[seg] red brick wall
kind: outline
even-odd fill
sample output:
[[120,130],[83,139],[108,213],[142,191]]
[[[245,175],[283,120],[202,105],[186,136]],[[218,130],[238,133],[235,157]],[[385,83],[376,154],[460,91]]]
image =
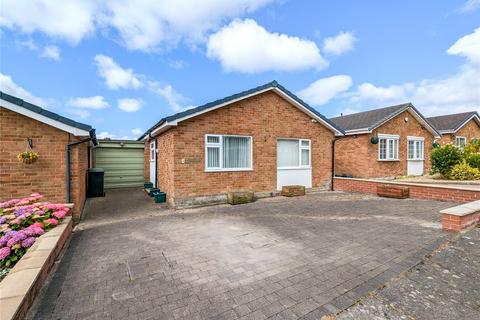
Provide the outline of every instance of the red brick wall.
[[463,127],[455,134],[443,134],[441,140],[440,139],[441,144],[455,143],[455,137],[457,136],[466,137],[468,142],[475,138],[476,139],[480,139],[480,126],[472,119]]
[[[424,128],[407,110],[378,128],[371,134],[364,134],[356,136],[350,136],[344,137],[338,140],[335,146],[335,171],[337,175],[349,175],[360,178],[371,177],[381,177],[400,176],[407,175],[407,136],[416,136],[425,138],[424,145],[424,174],[430,170],[430,154],[434,137],[427,129]],[[379,144],[374,145],[370,143],[370,138],[378,134],[392,134],[400,136],[399,145],[399,161],[378,161],[378,148]],[[404,118],[408,117],[409,121],[405,123]]]
[[[178,199],[192,197],[221,194],[230,190],[248,188],[257,191],[276,191],[276,150],[277,138],[304,138],[312,140],[312,177],[313,187],[329,187],[331,176],[331,146],[334,134],[321,124],[312,122],[310,117],[285,100],[274,92],[267,92],[241,101],[182,122],[176,127],[160,135],[157,139],[157,144],[159,151],[158,164],[159,170],[158,175],[159,187],[167,191],[167,197],[171,203],[173,197]],[[224,134],[247,135],[253,137],[253,171],[231,172],[205,172],[205,147],[204,142],[205,134]]]
[[[42,193],[47,201],[62,203],[66,201],[66,144],[80,139],[68,133],[45,124],[6,109],[0,107],[0,199],[5,199],[23,197],[35,192]],[[74,215],[78,216],[82,210],[85,198],[85,180],[88,161],[87,154],[87,143],[72,148],[71,167],[72,184],[71,182],[72,199],[75,204]],[[33,164],[24,164],[17,159],[17,154],[27,149],[27,138],[31,138],[33,142],[33,150],[39,154],[38,160]]]
[[473,191],[453,188],[435,187],[422,185],[418,184],[416,185],[397,183],[392,184],[388,182],[373,181],[359,179],[339,178],[334,178],[334,190],[338,191],[342,191],[366,193],[377,194],[377,185],[390,184],[397,186],[402,186],[410,188],[410,198],[436,200],[440,201],[457,202],[461,203],[480,200],[480,191]]

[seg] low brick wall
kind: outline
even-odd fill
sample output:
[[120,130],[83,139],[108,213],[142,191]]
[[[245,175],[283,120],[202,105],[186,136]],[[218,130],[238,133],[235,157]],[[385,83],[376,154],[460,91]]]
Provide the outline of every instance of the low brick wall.
[[38,292],[42,287],[55,261],[59,255],[67,241],[71,236],[73,224],[72,218],[68,215],[63,222],[53,229],[38,238],[35,243],[8,274],[0,283],[0,319],[4,320],[19,319],[24,319]]
[[439,212],[442,214],[442,229],[446,231],[450,231],[457,232],[461,231],[477,224],[480,222],[480,201],[476,201],[445,209]]
[[410,198],[444,201],[461,203],[480,200],[480,191],[469,189],[468,187],[460,188],[447,187],[442,185],[432,185],[408,183],[396,182],[386,182],[374,180],[351,178],[334,177],[334,190],[339,191],[344,191],[377,194],[377,187],[381,185],[391,185],[408,187]]

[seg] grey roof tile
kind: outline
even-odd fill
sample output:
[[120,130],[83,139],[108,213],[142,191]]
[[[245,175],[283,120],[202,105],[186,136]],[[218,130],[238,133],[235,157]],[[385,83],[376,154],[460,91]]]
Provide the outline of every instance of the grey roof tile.
[[472,111],[473,112],[468,112],[453,114],[439,116],[427,118],[437,130],[442,131],[456,131],[462,127],[472,116],[477,115],[480,119],[478,112]]
[[31,111],[62,123],[82,130],[88,131],[92,130],[92,126],[78,122],[42,108],[38,106],[25,101],[19,98],[0,91],[0,98],[16,105],[22,107]]

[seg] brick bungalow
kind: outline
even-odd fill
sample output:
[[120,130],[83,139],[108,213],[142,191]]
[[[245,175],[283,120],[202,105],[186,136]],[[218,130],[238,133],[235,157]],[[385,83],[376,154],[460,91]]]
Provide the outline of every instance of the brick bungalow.
[[[0,199],[18,198],[37,192],[43,194],[46,200],[59,203],[72,202],[76,205],[73,210],[74,219],[79,217],[84,205],[86,194],[86,172],[89,166],[89,147],[95,139],[95,131],[91,126],[77,122],[41,108],[0,91]],[[25,164],[17,159],[17,154],[30,149],[38,153],[38,160],[31,164]],[[67,173],[67,152],[70,157],[70,167]]]
[[429,159],[434,139],[441,137],[439,133],[411,103],[398,105],[332,118],[331,121],[345,132],[345,136],[339,138],[335,143],[335,174],[341,176],[349,176],[363,178],[389,177],[407,175],[421,175],[430,169]]
[[342,131],[326,118],[279,84],[275,81],[162,119],[138,139],[145,141],[145,180],[150,181],[167,194],[167,202],[173,206],[195,205],[204,203],[225,202],[228,190],[248,189],[254,190],[259,196],[273,194],[284,185],[303,185],[308,188],[330,189],[332,168],[332,143],[336,135],[342,135]]
[[427,119],[442,135],[440,142],[443,144],[451,143],[461,147],[465,145],[468,142],[474,139],[480,139],[480,117],[477,111],[469,112],[454,114],[440,116],[428,118]]

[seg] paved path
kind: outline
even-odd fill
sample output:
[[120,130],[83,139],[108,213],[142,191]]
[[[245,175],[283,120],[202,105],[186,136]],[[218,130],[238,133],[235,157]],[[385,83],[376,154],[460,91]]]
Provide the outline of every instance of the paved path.
[[337,312],[352,305],[363,295],[416,264],[448,237],[440,231],[438,211],[451,205],[441,202],[414,200],[395,200],[333,192],[327,192],[295,198],[272,198],[245,205],[229,206],[225,205],[172,212],[163,207],[153,211],[151,201],[138,190],[110,193],[107,198],[89,203],[87,217],[74,234],[73,238],[53,277],[38,300],[29,317],[38,319],[319,319],[322,315]]
[[400,277],[389,282],[385,288],[374,292],[370,296],[341,314],[337,320],[366,320],[399,319],[426,319],[445,320],[456,319],[475,320],[480,319],[480,229],[477,228],[460,236],[450,244],[442,248],[422,264]]

